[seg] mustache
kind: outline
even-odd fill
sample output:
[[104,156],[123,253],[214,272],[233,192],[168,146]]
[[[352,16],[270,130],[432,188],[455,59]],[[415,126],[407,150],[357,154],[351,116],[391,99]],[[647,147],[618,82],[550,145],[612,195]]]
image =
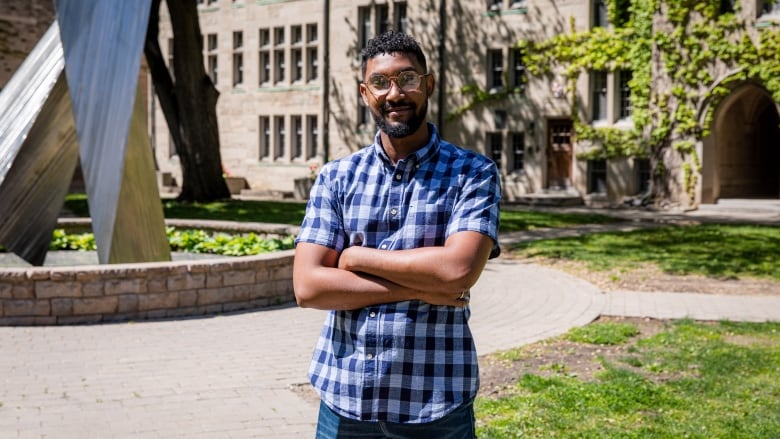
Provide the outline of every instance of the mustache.
[[397,102],[391,103],[386,101],[382,108],[383,114],[394,110],[398,108],[411,108],[414,110],[418,109],[414,102]]

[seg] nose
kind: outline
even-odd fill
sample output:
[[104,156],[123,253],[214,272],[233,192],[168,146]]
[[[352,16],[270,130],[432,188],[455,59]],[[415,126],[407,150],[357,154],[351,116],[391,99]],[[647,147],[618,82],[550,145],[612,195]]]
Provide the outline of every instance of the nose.
[[397,80],[398,79],[391,79],[390,82],[390,87],[387,92],[385,96],[387,98],[394,96],[405,94],[405,93],[402,88],[398,85]]

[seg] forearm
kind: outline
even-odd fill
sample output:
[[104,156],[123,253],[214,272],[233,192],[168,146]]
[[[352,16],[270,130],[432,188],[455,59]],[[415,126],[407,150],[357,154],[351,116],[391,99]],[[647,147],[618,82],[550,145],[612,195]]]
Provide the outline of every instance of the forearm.
[[296,300],[301,307],[334,310],[350,310],[378,304],[395,302],[417,298],[419,293],[410,288],[399,285],[387,280],[369,274],[357,273],[330,267],[317,267],[306,269],[294,269],[293,278]]
[[444,291],[457,292],[469,289],[478,280],[492,247],[492,240],[472,232],[464,232],[464,234],[447,242],[445,246],[393,251],[388,251],[362,247],[352,247],[343,252],[339,261],[339,267],[349,271],[367,273],[406,287],[426,292],[440,292]]

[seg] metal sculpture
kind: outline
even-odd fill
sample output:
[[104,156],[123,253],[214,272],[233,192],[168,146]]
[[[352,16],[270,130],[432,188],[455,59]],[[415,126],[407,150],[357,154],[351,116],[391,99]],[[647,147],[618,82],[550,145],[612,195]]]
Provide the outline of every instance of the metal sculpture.
[[0,243],[34,265],[42,265],[78,159],[81,164],[100,264],[171,260],[155,175],[151,148],[148,141],[142,92],[137,88],[141,56],[149,14],[150,0],[140,0],[117,2],[110,0],[55,0],[57,19],[0,94]]

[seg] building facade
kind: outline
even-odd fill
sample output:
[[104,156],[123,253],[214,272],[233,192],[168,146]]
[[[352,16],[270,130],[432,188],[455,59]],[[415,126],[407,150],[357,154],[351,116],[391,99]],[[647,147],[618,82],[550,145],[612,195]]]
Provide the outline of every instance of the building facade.
[[[587,154],[594,145],[575,135],[578,122],[594,128],[634,129],[636,108],[630,86],[633,72],[626,69],[597,69],[567,78],[564,66],[541,75],[528,73],[521,41],[544,41],[559,35],[610,27],[610,14],[611,0],[441,0],[424,2],[387,0],[198,0],[205,69],[220,93],[217,106],[223,166],[227,175],[246,179],[245,192],[282,197],[294,192],[295,180],[308,178],[326,161],[341,157],[371,143],[376,128],[359,95],[361,47],[375,34],[390,29],[404,30],[420,40],[438,84],[429,104],[429,118],[447,140],[491,157],[500,166],[504,196],[508,202],[557,194],[590,204],[616,205],[639,200],[663,169],[670,201],[689,207],[726,198],[780,198],[780,97],[771,75],[743,74],[747,67],[715,61],[703,68],[709,77],[692,93],[702,95],[691,111],[701,127],[652,155],[599,157]],[[13,62],[7,43],[19,44],[18,53],[28,51],[37,40],[25,34],[33,29],[42,34],[54,16],[49,4],[8,0],[17,7],[6,10],[0,20],[13,16],[15,37],[5,38],[1,73],[9,77]],[[759,40],[769,32],[777,33],[780,16],[780,2],[753,0],[739,3],[715,2],[735,16],[742,29],[723,38]],[[149,86],[150,134],[160,172],[181,183],[181,169],[161,111]],[[673,72],[659,62],[665,55],[653,49],[650,97],[677,93]],[[168,58],[172,56],[172,32],[164,3],[160,11],[160,45]],[[659,9],[651,19],[655,34],[675,32],[672,20]],[[655,100],[648,105],[651,115],[659,112],[666,103]],[[692,147],[683,155],[677,145],[688,142]],[[707,97],[715,90],[724,90],[717,99]]]

